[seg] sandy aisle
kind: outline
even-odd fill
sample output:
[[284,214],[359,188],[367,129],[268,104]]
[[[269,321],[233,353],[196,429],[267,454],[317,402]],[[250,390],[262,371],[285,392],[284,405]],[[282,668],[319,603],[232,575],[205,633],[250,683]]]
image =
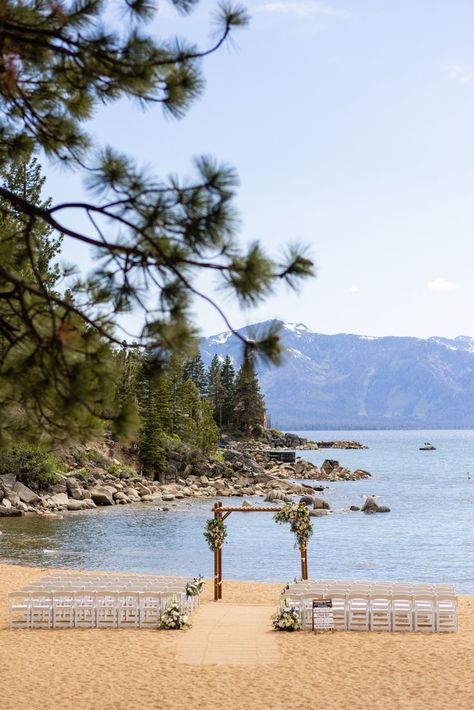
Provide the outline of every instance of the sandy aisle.
[[[0,663],[2,686],[0,705],[2,710],[97,710],[144,710],[189,708],[230,710],[322,708],[330,710],[474,710],[474,597],[462,597],[460,603],[460,632],[452,635],[344,633],[318,635],[306,634],[276,634],[277,663],[251,665],[185,665],[177,662],[177,651],[191,632],[162,632],[147,630],[112,630],[10,631],[7,627],[6,593],[51,571],[0,565]],[[280,585],[228,582],[224,589],[226,602],[234,604],[258,604],[276,606]],[[210,602],[211,587],[208,583],[203,602]]]

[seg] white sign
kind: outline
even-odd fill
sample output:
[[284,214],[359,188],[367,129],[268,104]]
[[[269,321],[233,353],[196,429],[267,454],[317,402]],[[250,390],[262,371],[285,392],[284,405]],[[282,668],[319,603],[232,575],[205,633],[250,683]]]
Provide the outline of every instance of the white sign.
[[333,621],[332,600],[319,600],[313,599],[313,609],[312,626],[313,630],[329,630],[333,628]]

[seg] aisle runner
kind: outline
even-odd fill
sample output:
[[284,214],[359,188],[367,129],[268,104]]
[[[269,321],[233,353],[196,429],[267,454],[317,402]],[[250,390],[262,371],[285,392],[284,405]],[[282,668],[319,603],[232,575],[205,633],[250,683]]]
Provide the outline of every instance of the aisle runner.
[[176,659],[178,663],[204,665],[216,664],[223,665],[249,665],[275,663],[280,661],[279,651],[271,624],[271,617],[275,610],[274,606],[229,604],[220,602],[204,604],[194,616],[192,629],[184,633],[178,644]]

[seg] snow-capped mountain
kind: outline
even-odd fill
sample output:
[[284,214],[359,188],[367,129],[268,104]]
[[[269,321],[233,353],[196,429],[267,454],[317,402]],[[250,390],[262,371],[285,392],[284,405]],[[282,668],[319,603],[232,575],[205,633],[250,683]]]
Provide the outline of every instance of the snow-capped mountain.
[[[283,323],[280,334],[287,351],[280,367],[260,366],[259,375],[273,426],[285,428],[474,428],[474,338],[462,336],[452,339],[437,337],[426,339],[407,337],[377,337],[348,334],[328,335],[317,333],[300,323]],[[229,331],[201,340],[201,353],[207,366],[214,354],[224,357],[229,354],[238,366],[242,359],[242,342]],[[241,333],[254,338],[269,329],[270,321],[241,329]]]

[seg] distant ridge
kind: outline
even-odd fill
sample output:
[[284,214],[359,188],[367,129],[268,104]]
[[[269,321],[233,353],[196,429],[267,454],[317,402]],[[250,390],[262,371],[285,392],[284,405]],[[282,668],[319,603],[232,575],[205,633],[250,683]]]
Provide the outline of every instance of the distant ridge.
[[[474,428],[474,338],[462,335],[452,339],[435,336],[427,339],[392,336],[379,337],[350,334],[325,335],[313,331],[301,323],[282,323],[281,336],[287,350],[282,367],[260,367],[259,374],[269,413],[274,426],[290,429],[373,428],[377,429],[418,428]],[[201,339],[201,353],[207,366],[215,353],[224,358],[228,353],[238,366],[242,360],[241,341],[228,330],[217,335]],[[239,329],[242,334],[258,335],[268,329],[274,322],[268,321]]]

